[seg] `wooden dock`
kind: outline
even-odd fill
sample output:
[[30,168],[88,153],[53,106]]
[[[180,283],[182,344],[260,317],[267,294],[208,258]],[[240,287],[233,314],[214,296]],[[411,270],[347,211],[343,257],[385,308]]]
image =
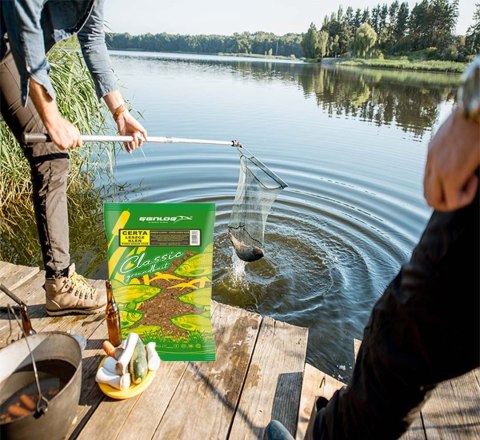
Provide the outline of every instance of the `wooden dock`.
[[[95,382],[96,370],[104,354],[101,347],[107,333],[103,315],[85,316],[47,317],[44,307],[44,273],[37,268],[15,265],[0,261],[0,280],[27,304],[36,332],[67,331],[87,337],[87,346],[83,353],[82,388],[76,417],[67,438],[89,439],[94,438],[141,439],[261,439],[266,425],[272,419],[280,420],[298,440],[303,439],[315,397],[322,395],[328,398],[343,384],[306,363],[306,352],[308,329],[294,326],[236,308],[212,302],[212,319],[217,345],[217,360],[213,362],[163,362],[152,383],[142,394],[127,400],[117,401],[104,396]],[[477,370],[466,376],[441,385],[404,438],[411,439],[444,438],[473,439],[480,438],[480,374]],[[5,312],[0,312],[0,348],[6,345],[10,339],[19,339],[19,329],[13,326],[14,332],[10,333],[10,322]],[[0,308],[13,302],[0,292]],[[93,283],[103,287],[103,281],[99,280]]]

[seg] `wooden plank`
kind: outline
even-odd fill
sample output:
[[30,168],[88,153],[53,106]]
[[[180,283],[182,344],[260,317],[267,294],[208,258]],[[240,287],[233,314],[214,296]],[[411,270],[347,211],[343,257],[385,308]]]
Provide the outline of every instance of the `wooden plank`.
[[0,261],[0,277],[1,277],[13,266],[15,266],[12,264],[4,261]]
[[95,381],[96,372],[100,362],[103,358],[105,353],[102,348],[103,341],[107,338],[107,327],[101,321],[95,330],[88,338],[87,345],[82,354],[82,384],[79,404],[77,410],[76,416],[67,434],[66,438],[75,438],[92,415],[99,404],[103,400],[105,396],[100,390]]
[[311,417],[315,401],[320,396],[329,399],[333,396],[334,392],[342,388],[345,384],[324,373],[307,363],[306,362],[304,372],[301,396],[296,437],[296,440],[303,440]]
[[[45,305],[45,294],[43,288],[36,289],[32,288],[31,296],[28,297],[29,305],[28,309],[30,314],[33,328],[38,332],[43,331],[53,331],[76,332],[88,337],[98,325],[104,318],[104,314],[100,313],[95,315],[70,315],[58,317],[51,317],[46,314]],[[9,332],[8,320],[8,314],[1,314],[0,322],[5,324],[0,331],[0,344],[6,345]],[[100,289],[105,289],[104,281],[99,280],[95,281],[91,280],[92,285]],[[39,275],[30,281],[36,285],[44,282],[38,279]],[[16,340],[20,335],[20,331],[16,329]],[[95,324],[92,330],[88,325],[93,322]],[[26,290],[29,285],[25,285]],[[40,303],[35,304],[36,300]],[[5,318],[4,322],[1,318]]]
[[[27,304],[28,312],[34,329],[38,332],[48,323],[45,307],[45,292],[43,288],[44,280],[44,271],[38,272],[19,287],[12,290],[16,295]],[[7,339],[16,340],[21,337],[21,332],[14,320],[12,323],[12,335],[9,335],[10,331],[10,324],[8,312],[5,308],[8,305],[14,305],[14,302],[4,294],[0,294],[0,348],[7,344]]]
[[[103,397],[88,421],[83,421],[84,426],[81,431],[77,428],[76,433],[80,439],[96,438],[97,433],[101,431],[104,438],[116,438],[120,436],[127,438],[151,438],[165,409],[168,405],[175,390],[187,366],[186,362],[162,362],[151,385],[141,395],[125,400],[114,400],[107,397]],[[212,315],[215,316],[217,305],[212,302]],[[150,432],[148,436],[140,435],[140,432],[148,432],[150,426]],[[152,415],[152,408],[156,409]],[[98,390],[96,383],[94,387]]]
[[427,439],[424,426],[423,424],[423,420],[421,412],[419,411],[416,416],[413,422],[410,426],[407,432],[406,432],[401,436],[401,440],[422,440]]
[[16,265],[9,265],[11,266],[0,275],[0,282],[12,291],[19,286],[25,282],[41,270],[37,267],[32,267]]
[[[227,438],[250,362],[262,319],[260,315],[251,313],[238,308],[224,305],[218,307],[215,316],[214,324],[217,347],[217,358],[215,362],[189,363],[182,378],[169,404],[153,437],[157,439],[206,439]],[[142,438],[149,438],[151,432],[143,432]],[[149,417],[148,413],[143,409],[142,413]],[[133,438],[131,435],[120,438]]]
[[262,438],[265,426],[273,419],[279,420],[294,436],[296,431],[302,379],[305,362],[308,329],[294,326],[265,317],[262,322],[258,338],[241,397],[235,416],[229,439]]
[[[79,436],[81,438],[89,438],[100,430],[104,436],[111,438],[151,438],[164,412],[169,405],[172,397],[185,373],[188,363],[184,362],[162,362],[153,382],[142,394],[126,401],[120,401],[116,402],[107,398],[101,403]],[[219,316],[217,311],[221,306],[212,301],[212,322],[215,327]],[[155,408],[154,417],[152,413],[152,408]],[[182,404],[185,408],[185,396]]]
[[357,339],[354,339],[354,359],[356,360],[362,341]]
[[427,438],[449,438],[476,439],[480,438],[480,387],[477,379],[479,372],[478,369],[469,373],[452,380],[442,383],[436,388],[422,410],[422,414]]

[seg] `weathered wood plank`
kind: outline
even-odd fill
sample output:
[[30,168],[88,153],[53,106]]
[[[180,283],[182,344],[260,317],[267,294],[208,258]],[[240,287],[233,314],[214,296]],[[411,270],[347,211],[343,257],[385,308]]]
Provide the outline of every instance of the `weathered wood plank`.
[[9,265],[7,270],[3,270],[0,275],[0,282],[12,291],[32,277],[41,270],[37,267],[32,267],[16,265]]
[[480,388],[476,379],[478,372],[478,368],[477,370],[441,384],[436,388],[422,410],[422,415],[424,422],[427,438],[449,438],[474,439],[480,438]]
[[336,390],[341,389],[344,385],[343,383],[324,373],[307,363],[306,362],[304,372],[300,403],[297,429],[296,440],[302,440],[304,439],[316,399],[321,396],[330,399]]
[[12,264],[4,261],[0,261],[0,277],[1,277],[13,266],[15,266]]
[[362,341],[357,339],[354,339],[354,360],[356,360]]
[[269,423],[271,419],[276,419],[283,423],[290,432],[295,435],[297,424],[301,385],[304,370],[308,329],[294,326],[265,317],[262,322],[258,338],[241,397],[235,416],[229,439],[262,438],[265,426]]
[[[151,385],[142,394],[126,400],[114,400],[107,397],[103,398],[91,417],[78,435],[80,439],[88,439],[94,437],[100,430],[105,438],[151,438],[178,384],[182,377],[187,366],[186,362],[162,362]],[[212,306],[212,316],[216,314],[217,305],[215,302]],[[152,415],[152,408],[156,409]],[[98,389],[96,383],[94,387]],[[130,428],[135,425],[135,429]]]
[[[189,363],[179,384],[153,437],[157,439],[190,439],[194,438],[205,439],[226,439],[241,392],[261,323],[261,316],[236,308],[223,305],[217,309],[214,321],[215,336],[217,345],[217,360],[213,363]],[[148,438],[147,432],[144,438]]]
[[90,336],[89,336],[86,347],[82,354],[82,385],[80,399],[75,419],[67,434],[66,438],[76,438],[85,424],[92,415],[99,404],[105,397],[97,385],[95,381],[96,372],[100,362],[105,354],[102,348],[103,341],[107,338],[107,327],[102,321]]
[[[37,332],[41,330],[42,324],[38,321],[44,317],[44,326],[48,322],[46,318],[45,303],[45,293],[43,288],[44,280],[44,272],[42,271],[37,273],[20,286],[12,291],[26,303],[33,327]],[[10,325],[9,316],[6,307],[8,305],[14,305],[14,302],[8,297],[2,293],[0,296],[0,348],[6,345],[10,330]],[[21,335],[21,331],[13,320],[12,325],[13,332],[9,339],[17,340]]]

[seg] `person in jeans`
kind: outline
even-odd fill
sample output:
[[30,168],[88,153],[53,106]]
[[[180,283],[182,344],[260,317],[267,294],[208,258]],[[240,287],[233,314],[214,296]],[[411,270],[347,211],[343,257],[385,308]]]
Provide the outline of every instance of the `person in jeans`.
[[[409,262],[404,265],[375,305],[364,331],[363,340],[354,368],[352,377],[347,387],[336,392],[330,401],[323,398],[317,400],[307,432],[306,439],[377,439],[385,440],[398,438],[406,431],[420,408],[438,383],[462,375],[480,365],[480,329],[479,325],[480,305],[479,169],[480,165],[480,56],[466,70],[454,111],[439,128],[430,142],[424,177],[424,192],[426,200],[435,210]],[[271,440],[294,439],[279,421],[271,421],[265,431],[265,438]]]
[[[69,165],[69,150],[83,146],[81,136],[78,129],[61,115],[56,104],[55,95],[49,76],[49,66],[45,55],[53,45],[61,40],[77,34],[84,59],[94,81],[97,96],[104,99],[116,122],[121,135],[133,135],[135,140],[124,144],[128,152],[142,145],[142,138],[147,139],[147,131],[128,112],[118,88],[105,43],[103,13],[105,0],[74,0],[70,1],[40,0],[1,0],[0,5],[0,109],[2,117],[17,139],[30,165],[34,208],[46,274],[46,307],[48,315],[81,314],[97,313],[102,310],[106,303],[105,291],[98,291],[76,272],[74,263],[70,262],[66,188]],[[23,141],[23,133],[48,133],[51,142],[28,144]]]

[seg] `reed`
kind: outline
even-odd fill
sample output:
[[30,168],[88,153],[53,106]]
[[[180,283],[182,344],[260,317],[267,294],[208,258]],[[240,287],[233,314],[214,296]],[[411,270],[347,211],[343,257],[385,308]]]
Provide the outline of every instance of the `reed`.
[[[34,214],[31,199],[31,189],[29,165],[20,147],[3,120],[0,120],[0,219],[0,258],[16,263],[31,264],[41,264],[40,251],[36,234]],[[93,82],[80,54],[76,39],[71,39],[55,46],[47,55],[51,68],[50,74],[57,96],[57,104],[63,116],[77,126],[82,133],[104,133],[108,127],[106,108],[99,102],[94,91]],[[107,189],[96,184],[97,176],[102,174],[102,181],[107,177],[113,184],[113,167],[116,155],[116,146],[109,144],[96,144],[86,143],[82,149],[70,152],[71,161],[67,192],[71,227],[82,218],[86,228],[101,221],[99,230],[92,234],[93,243],[99,240],[103,242],[102,219],[102,197]],[[75,234],[72,230],[73,234],[72,247],[75,240]]]

